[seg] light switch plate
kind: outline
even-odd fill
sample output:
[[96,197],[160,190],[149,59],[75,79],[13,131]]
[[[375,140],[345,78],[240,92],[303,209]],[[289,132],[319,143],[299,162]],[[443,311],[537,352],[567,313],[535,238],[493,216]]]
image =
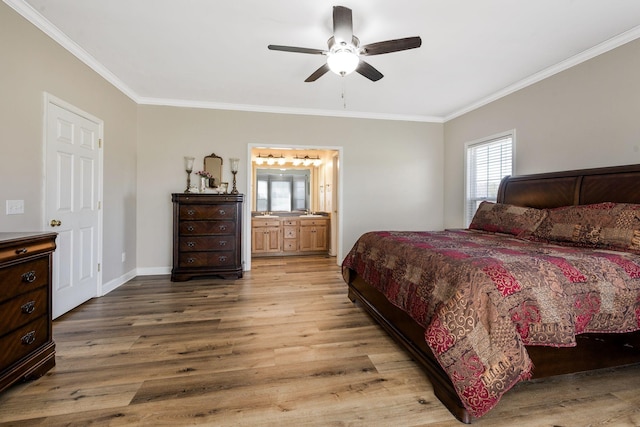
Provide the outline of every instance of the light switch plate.
[[24,214],[24,200],[6,200],[6,215]]

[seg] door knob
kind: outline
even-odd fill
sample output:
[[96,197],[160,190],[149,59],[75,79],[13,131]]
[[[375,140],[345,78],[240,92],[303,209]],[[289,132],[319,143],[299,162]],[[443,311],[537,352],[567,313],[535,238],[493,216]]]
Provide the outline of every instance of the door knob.
[[62,222],[59,220],[54,220],[56,219],[52,220],[51,220],[50,224],[52,227],[61,226]]

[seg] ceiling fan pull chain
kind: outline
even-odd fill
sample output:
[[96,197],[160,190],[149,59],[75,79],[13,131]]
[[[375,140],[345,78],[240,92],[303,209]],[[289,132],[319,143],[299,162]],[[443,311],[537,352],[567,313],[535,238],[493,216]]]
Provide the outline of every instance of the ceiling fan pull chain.
[[343,76],[342,81],[342,95],[343,105],[343,109],[347,109],[346,90],[346,80]]

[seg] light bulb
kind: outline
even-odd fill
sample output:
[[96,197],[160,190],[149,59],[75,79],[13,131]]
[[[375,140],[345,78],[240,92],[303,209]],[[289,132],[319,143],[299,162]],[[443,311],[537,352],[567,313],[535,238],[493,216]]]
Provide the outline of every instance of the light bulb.
[[335,73],[342,76],[347,75],[355,71],[359,63],[359,56],[348,46],[343,47],[331,51],[327,59],[327,63],[330,69]]

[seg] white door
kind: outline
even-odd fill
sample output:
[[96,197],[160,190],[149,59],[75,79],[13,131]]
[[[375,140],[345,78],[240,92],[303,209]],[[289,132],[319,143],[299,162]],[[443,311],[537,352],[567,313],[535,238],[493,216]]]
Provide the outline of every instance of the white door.
[[56,241],[57,247],[53,257],[53,318],[56,318],[91,298],[99,295],[100,276],[99,269],[101,240],[100,223],[101,153],[102,123],[98,120],[48,96],[46,103],[46,119],[45,148],[46,152],[45,219],[47,229],[58,233]]

